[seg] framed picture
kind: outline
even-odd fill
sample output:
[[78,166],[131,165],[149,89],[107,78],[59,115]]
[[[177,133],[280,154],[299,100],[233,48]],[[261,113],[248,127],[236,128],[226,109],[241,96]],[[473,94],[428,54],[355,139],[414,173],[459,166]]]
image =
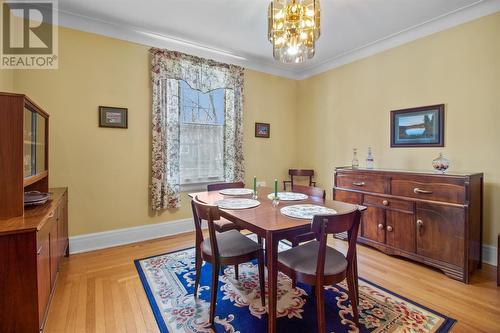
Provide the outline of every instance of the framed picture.
[[257,123],[256,121],[255,126],[255,137],[264,138],[269,138],[270,136],[270,124],[266,123]]
[[444,147],[444,104],[436,105],[398,110],[391,111],[391,147]]
[[105,106],[99,106],[99,127],[120,128],[128,128],[128,109],[126,108],[111,107]]

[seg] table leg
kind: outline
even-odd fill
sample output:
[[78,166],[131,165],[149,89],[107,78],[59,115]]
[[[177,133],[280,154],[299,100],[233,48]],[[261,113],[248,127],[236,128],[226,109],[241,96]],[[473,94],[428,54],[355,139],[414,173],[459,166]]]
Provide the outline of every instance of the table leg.
[[268,332],[272,333],[276,332],[276,324],[277,302],[277,278],[278,274],[277,263],[277,249],[278,245],[274,238],[273,233],[268,232],[266,236],[266,261],[268,272]]

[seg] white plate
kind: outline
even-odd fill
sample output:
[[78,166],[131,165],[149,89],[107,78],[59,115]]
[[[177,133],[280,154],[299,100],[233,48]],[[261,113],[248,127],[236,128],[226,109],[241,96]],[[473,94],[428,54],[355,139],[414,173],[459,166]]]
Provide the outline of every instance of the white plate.
[[[278,194],[279,200],[284,201],[293,201],[304,200],[308,198],[306,194],[294,192],[278,192]],[[274,193],[270,193],[268,196],[268,199],[273,200],[274,198]]]
[[220,200],[215,202],[215,205],[222,209],[245,209],[252,208],[256,207],[260,205],[260,202],[256,200],[252,199],[246,199],[244,198],[238,199],[234,198],[236,199],[228,199]]
[[230,188],[228,189],[224,189],[219,191],[219,193],[223,195],[234,196],[238,196],[249,195],[253,194],[253,190],[244,188]]
[[282,214],[290,217],[302,219],[313,219],[314,215],[332,215],[337,214],[337,211],[323,206],[308,204],[303,204],[299,205],[293,205],[284,207],[280,210]]

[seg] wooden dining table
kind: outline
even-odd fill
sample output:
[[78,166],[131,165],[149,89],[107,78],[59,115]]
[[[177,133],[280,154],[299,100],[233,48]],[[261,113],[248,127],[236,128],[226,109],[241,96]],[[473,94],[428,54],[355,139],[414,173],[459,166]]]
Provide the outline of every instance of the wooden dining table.
[[[268,194],[273,193],[273,189],[269,188],[261,187],[258,190],[260,205],[256,207],[247,209],[220,209],[220,215],[228,220],[233,222],[243,229],[246,229],[265,239],[266,260],[266,264],[268,272],[268,332],[276,332],[277,304],[277,290],[278,270],[277,266],[278,250],[278,241],[285,239],[292,239],[297,236],[309,232],[312,220],[293,218],[281,214],[280,209],[285,206],[289,205],[304,204],[314,204],[323,206],[334,209],[337,213],[342,214],[351,212],[355,210],[363,211],[367,208],[362,206],[338,201],[308,197],[308,199],[297,201],[281,201],[277,207],[273,207],[272,200],[268,199]],[[235,197],[221,194],[217,191],[208,192],[189,193],[189,197],[193,198],[197,197],[199,201],[209,204],[215,204],[216,201]],[[246,196],[247,199],[252,196]]]

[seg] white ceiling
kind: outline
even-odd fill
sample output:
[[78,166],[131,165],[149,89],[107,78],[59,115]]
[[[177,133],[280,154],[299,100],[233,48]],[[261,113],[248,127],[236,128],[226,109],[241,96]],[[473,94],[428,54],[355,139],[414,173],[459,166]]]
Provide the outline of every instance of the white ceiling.
[[303,78],[403,43],[490,13],[500,10],[500,0],[320,0],[322,17],[321,36],[317,43],[317,51],[314,58],[302,64],[285,65],[275,62],[272,56],[272,48],[267,39],[267,7],[270,0],[69,0],[59,0],[59,8],[61,25],[152,45],[164,47],[241,65],[293,78]]

